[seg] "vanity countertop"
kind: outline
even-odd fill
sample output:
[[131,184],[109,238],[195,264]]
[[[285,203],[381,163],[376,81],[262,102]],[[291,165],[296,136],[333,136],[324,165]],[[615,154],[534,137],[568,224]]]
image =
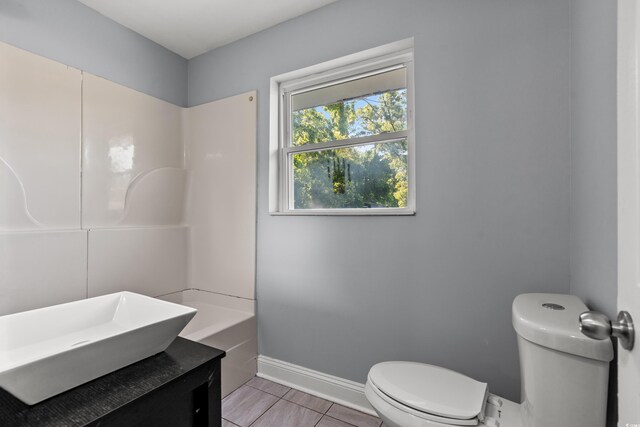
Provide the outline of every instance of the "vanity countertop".
[[33,406],[28,406],[0,388],[0,426],[20,427],[25,426],[62,426],[66,427],[83,426],[150,426],[167,425],[219,426],[221,421],[220,406],[220,361],[226,355],[223,351],[178,337],[165,351],[53,397]]

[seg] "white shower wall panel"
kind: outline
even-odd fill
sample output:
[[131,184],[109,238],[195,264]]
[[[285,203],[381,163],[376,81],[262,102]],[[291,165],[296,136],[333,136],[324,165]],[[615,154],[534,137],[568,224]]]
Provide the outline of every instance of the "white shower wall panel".
[[187,109],[179,107],[93,75],[0,42],[0,315],[125,290],[156,296],[191,288],[239,297],[248,302],[255,298],[256,166],[256,91]]
[[87,294],[87,231],[72,231],[0,233],[0,315],[8,314],[86,298]]
[[164,228],[142,228],[98,229],[90,231],[88,247],[89,257],[88,267],[89,289],[89,297],[97,296],[127,290],[154,297],[184,289],[187,279],[187,243],[188,235],[186,227],[166,227]]
[[129,226],[178,225],[183,223],[184,198],[187,173],[184,168],[185,159],[182,123],[182,108],[101,78],[85,73],[83,80],[83,107],[82,124],[83,134],[82,217],[84,228]]
[[256,172],[256,92],[254,91],[188,109],[184,112],[190,176],[187,206],[187,216],[190,229],[190,271],[189,288],[193,288],[250,299],[255,299]]
[[80,225],[80,175],[81,75],[80,71],[0,42],[0,231],[51,229],[77,229]]

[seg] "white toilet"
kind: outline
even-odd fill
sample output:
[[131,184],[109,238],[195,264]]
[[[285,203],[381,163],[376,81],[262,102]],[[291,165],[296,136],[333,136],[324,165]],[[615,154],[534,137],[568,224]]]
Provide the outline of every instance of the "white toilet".
[[373,366],[369,372],[365,390],[366,397],[388,427],[442,427],[480,425],[494,427],[601,427],[605,425],[609,363],[613,358],[612,340],[599,341],[588,338],[579,331],[578,315],[588,309],[577,296],[554,294],[524,294],[515,298],[512,307],[512,322],[518,338],[521,378],[521,405],[490,393],[487,384],[438,366],[412,362],[384,362]]

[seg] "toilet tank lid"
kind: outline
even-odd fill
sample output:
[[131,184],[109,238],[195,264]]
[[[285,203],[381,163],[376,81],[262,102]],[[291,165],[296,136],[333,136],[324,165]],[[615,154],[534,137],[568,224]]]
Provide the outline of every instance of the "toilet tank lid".
[[594,340],[582,334],[579,328],[579,314],[590,309],[575,295],[533,293],[519,295],[514,299],[512,307],[512,320],[515,331],[521,337],[538,345],[559,351],[591,359],[607,362],[613,360],[613,349],[611,340]]

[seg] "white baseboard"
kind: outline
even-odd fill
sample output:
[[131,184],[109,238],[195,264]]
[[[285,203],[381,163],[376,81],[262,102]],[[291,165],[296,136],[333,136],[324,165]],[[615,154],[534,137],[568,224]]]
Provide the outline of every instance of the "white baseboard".
[[359,411],[376,416],[377,415],[367,400],[364,394],[364,385],[359,383],[330,375],[269,357],[259,355],[257,360],[258,370],[258,376],[299,390]]

